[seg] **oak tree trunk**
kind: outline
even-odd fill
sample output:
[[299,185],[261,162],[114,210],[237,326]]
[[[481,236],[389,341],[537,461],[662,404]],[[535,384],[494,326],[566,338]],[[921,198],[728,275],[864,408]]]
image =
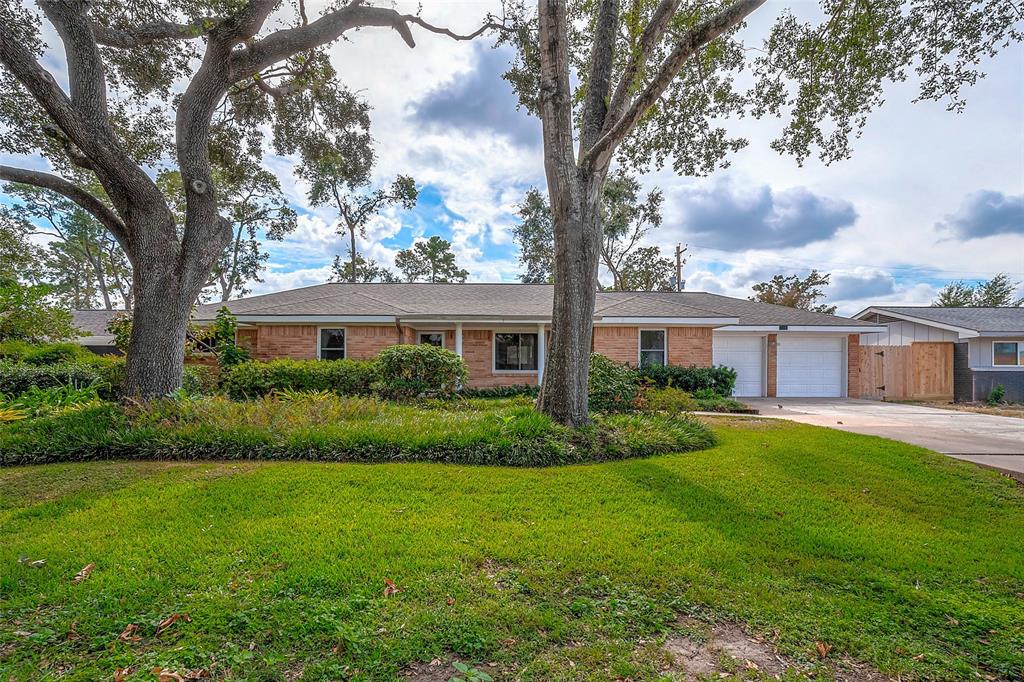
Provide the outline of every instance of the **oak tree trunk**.
[[598,262],[602,229],[599,199],[604,175],[579,172],[569,181],[574,187],[562,189],[563,200],[558,202],[563,208],[553,212],[555,243],[554,272],[554,295],[551,346],[547,355],[538,407],[557,422],[574,427],[588,423],[588,396],[589,362],[592,346],[593,317],[598,279]]

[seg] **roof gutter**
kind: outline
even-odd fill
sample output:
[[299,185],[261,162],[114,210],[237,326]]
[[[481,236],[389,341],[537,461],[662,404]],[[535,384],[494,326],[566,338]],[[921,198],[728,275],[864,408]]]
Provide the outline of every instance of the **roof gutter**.
[[866,315],[875,314],[882,315],[937,328],[956,332],[960,334],[961,338],[972,338],[982,335],[976,330],[914,316],[890,310],[883,307],[870,307],[856,314],[855,318],[860,319]]

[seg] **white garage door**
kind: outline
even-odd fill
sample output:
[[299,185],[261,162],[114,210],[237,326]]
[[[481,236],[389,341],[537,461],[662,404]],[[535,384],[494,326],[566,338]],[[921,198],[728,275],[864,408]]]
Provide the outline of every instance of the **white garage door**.
[[721,334],[713,336],[713,364],[734,368],[737,373],[737,380],[733,395],[740,397],[759,397],[763,395],[762,387],[763,367],[763,342],[761,336],[739,336]]
[[843,392],[844,345],[842,337],[811,337],[789,336],[779,334],[778,338],[777,355],[777,396],[782,397],[841,397]]

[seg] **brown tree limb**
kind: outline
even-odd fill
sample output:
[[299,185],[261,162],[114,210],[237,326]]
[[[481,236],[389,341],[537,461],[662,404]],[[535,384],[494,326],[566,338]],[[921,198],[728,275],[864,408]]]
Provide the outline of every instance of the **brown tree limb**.
[[98,44],[109,47],[130,49],[166,40],[189,40],[205,36],[223,20],[213,17],[205,17],[192,23],[182,24],[166,21],[154,22],[122,29],[105,26],[95,21],[91,24],[93,34]]
[[609,96],[614,64],[616,35],[618,26],[619,6],[618,0],[601,0],[595,24],[589,71],[587,78],[585,98],[583,104],[580,137],[580,152],[594,144],[599,137],[604,127],[608,112]]
[[53,191],[71,200],[95,217],[123,244],[128,236],[123,222],[115,212],[94,195],[83,188],[58,175],[46,172],[17,168],[0,164],[0,179],[7,181],[31,185]]
[[680,5],[680,0],[662,0],[657,7],[651,20],[645,28],[642,34],[638,48],[633,51],[616,87],[609,106],[609,115],[606,121],[605,131],[620,117],[628,102],[633,88],[643,66],[649,59],[652,52],[663,36]]
[[683,35],[647,87],[639,94],[626,111],[591,148],[581,155],[581,164],[594,168],[603,166],[618,145],[633,129],[643,116],[658,100],[683,67],[687,60],[703,47],[740,23],[751,13],[764,4],[765,0],[737,0],[726,8],[697,24]]

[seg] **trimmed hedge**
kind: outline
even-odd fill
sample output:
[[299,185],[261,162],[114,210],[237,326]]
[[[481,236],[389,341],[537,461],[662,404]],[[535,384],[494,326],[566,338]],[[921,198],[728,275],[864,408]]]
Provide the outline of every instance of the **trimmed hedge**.
[[640,390],[635,373],[628,365],[618,363],[598,353],[592,353],[589,362],[588,394],[590,410],[600,412],[620,412],[634,409],[638,404]]
[[339,360],[326,361],[310,360],[279,359],[265,362],[248,361],[221,370],[221,386],[229,396],[235,399],[259,398],[277,391],[329,391],[342,395],[360,395],[369,393],[371,385],[376,378],[375,365],[373,361]]
[[377,381],[372,385],[373,391],[387,398],[409,398],[424,395],[436,397],[451,397],[467,379],[465,360],[452,351],[425,344],[413,345],[401,344],[387,347],[381,350],[375,361]]
[[539,395],[539,386],[523,384],[524,385],[497,386],[493,387],[471,388],[467,387],[460,389],[459,395],[467,399],[478,398],[508,398],[521,396],[536,397]]
[[222,397],[179,400],[167,399],[132,408],[104,403],[69,409],[54,415],[0,426],[0,465],[115,459],[193,460],[198,459],[250,459],[373,462],[418,461],[515,466],[544,466],[620,459],[703,449],[715,444],[714,434],[703,422],[684,416],[631,414],[597,415],[592,425],[576,430],[561,427],[527,405],[506,403],[479,410],[428,409],[382,402],[371,398],[341,398],[326,393],[280,399],[272,396],[241,404]]
[[669,387],[675,387],[692,394],[702,390],[711,390],[724,397],[730,396],[735,386],[737,376],[735,370],[724,366],[710,367],[662,365],[644,365],[634,371],[641,381],[660,388]]
[[12,363],[23,363],[33,365],[44,365],[65,364],[71,362],[90,362],[92,358],[96,357],[92,352],[77,344],[64,342],[58,343],[30,343],[18,340],[11,340],[0,343],[0,360]]

